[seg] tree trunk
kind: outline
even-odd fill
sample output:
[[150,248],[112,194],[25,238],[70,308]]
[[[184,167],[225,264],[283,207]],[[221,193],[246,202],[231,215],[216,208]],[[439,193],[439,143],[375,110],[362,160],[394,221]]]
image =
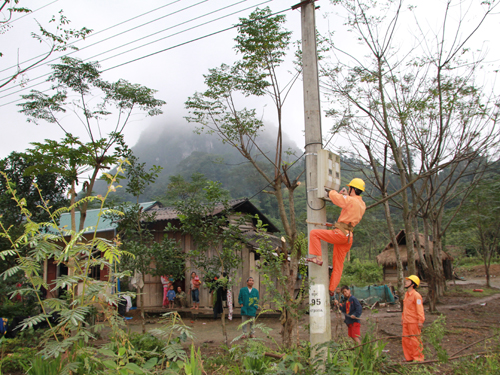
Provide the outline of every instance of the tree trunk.
[[428,267],[428,275],[426,275],[428,283],[428,296],[429,306],[430,312],[435,312],[437,311],[436,307],[437,295],[436,293],[437,287],[435,271],[435,264],[430,250],[429,227],[429,221],[427,217],[423,217],[424,227],[424,240],[425,254],[429,262],[427,263]]
[[141,320],[142,333],[145,334],[146,332],[145,323],[144,304],[144,298],[143,291],[144,287],[140,288],[138,288],[140,296],[140,302]]
[[288,301],[287,304],[284,308],[283,313],[281,317],[282,329],[282,335],[283,343],[284,347],[288,348],[292,348],[294,345],[293,334],[294,330],[297,325],[297,318],[290,312],[293,308]]
[[76,201],[76,193],[75,180],[73,180],[72,183],[70,191],[70,206],[72,207],[70,212],[71,218],[71,228],[72,232],[77,230],[76,226],[76,222],[75,209],[73,206]]
[[485,260],[485,269],[486,281],[486,285],[487,287],[491,287],[490,280],[490,265],[486,262],[486,258]]
[[[94,167],[94,170],[86,191],[85,197],[90,197],[95,183],[95,181],[100,170],[100,164],[98,164],[98,165]],[[80,207],[80,218],[79,231],[83,230],[86,218],[88,205],[88,200],[84,201]]]
[[[403,190],[401,195],[402,199],[403,211],[403,218],[405,230],[406,241],[407,255],[407,259],[408,271],[410,275],[415,275],[417,274],[415,262],[414,241],[414,237],[412,221],[413,221],[412,214],[409,205],[409,199],[407,191]],[[396,158],[398,168],[400,176],[400,182],[402,187],[406,185],[407,183],[402,157],[402,153],[401,148],[396,148],[398,149],[394,150]]]
[[394,246],[395,256],[396,256],[397,276],[398,280],[397,284],[397,288],[401,310],[403,307],[404,283],[403,271],[403,267],[400,254],[396,236],[393,223],[390,214],[390,209],[389,202],[387,199],[384,203],[385,214],[389,232],[391,240]]
[[227,347],[228,343],[228,339],[226,326],[225,321],[225,309],[224,307],[221,316],[221,321],[222,331],[224,339],[224,343]]
[[444,274],[444,270],[442,260],[442,246],[441,223],[441,214],[437,214],[433,223],[433,250],[432,258],[435,271],[436,281],[436,290],[437,298],[443,296],[446,289],[446,279]]
[[282,330],[282,339],[284,347],[291,348],[294,344],[293,335],[294,329],[298,323],[298,316],[292,312],[297,310],[292,304],[297,303],[295,299],[295,287],[298,270],[298,259],[301,254],[293,254],[293,251],[295,244],[291,243],[287,246],[283,242],[282,246],[290,249],[287,253],[291,256],[290,261],[284,261],[282,269],[283,269],[283,273],[286,277],[286,281],[284,285],[286,289],[285,296],[285,303],[283,307],[281,318]]

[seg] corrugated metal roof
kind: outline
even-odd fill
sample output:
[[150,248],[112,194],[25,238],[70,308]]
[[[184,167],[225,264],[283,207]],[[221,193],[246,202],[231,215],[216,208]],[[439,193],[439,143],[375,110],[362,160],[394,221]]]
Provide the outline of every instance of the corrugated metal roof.
[[[268,232],[274,233],[279,231],[277,227],[259,210],[246,198],[228,201],[228,203],[232,210],[236,212],[241,212],[248,213],[253,215],[257,214],[263,222],[267,227]],[[155,213],[155,221],[167,221],[178,220],[179,211],[172,207],[163,207],[157,208],[155,207],[147,212]],[[216,215],[222,212],[225,208],[223,203],[216,205],[211,215]]]
[[[95,227],[98,223],[98,232],[113,230],[117,227],[118,223],[111,220],[103,217],[99,218],[100,209],[91,209],[87,211],[87,215],[85,221],[85,227]],[[70,213],[63,213],[60,218],[59,225],[60,228],[71,229],[71,217]],[[144,211],[148,211],[154,207],[161,206],[160,202],[153,201],[149,202],[138,203]],[[81,212],[77,211],[75,216],[76,222],[76,227],[78,230],[80,223],[80,213]],[[94,230],[89,230],[83,233],[89,233],[94,232]]]
[[[149,210],[150,213],[155,213],[155,221],[166,221],[179,219],[178,218],[179,211],[172,207],[160,207]],[[224,205],[222,203],[215,206],[212,215],[217,215],[225,209]],[[240,199],[236,200],[232,200],[227,203],[233,208],[240,204],[245,202],[247,199]]]

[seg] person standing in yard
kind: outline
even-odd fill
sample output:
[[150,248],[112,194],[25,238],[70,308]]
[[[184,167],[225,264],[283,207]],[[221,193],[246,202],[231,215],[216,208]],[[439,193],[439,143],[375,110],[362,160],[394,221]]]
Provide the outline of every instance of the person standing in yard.
[[199,289],[201,285],[200,279],[199,278],[196,273],[197,272],[193,272],[192,271],[190,284],[191,288],[192,305],[191,309],[199,309],[199,302],[200,304],[199,295]]
[[175,291],[174,290],[174,286],[172,285],[170,285],[170,288],[167,294],[168,300],[168,307],[171,309],[175,308],[174,307],[174,303],[176,295]]
[[352,338],[358,345],[361,344],[360,336],[360,317],[362,313],[362,307],[360,303],[356,297],[352,296],[351,292],[348,286],[344,285],[341,289],[341,293],[342,293],[346,301],[345,303],[340,303],[336,300],[334,300],[334,304],[340,306],[341,312],[345,314],[345,319],[344,321],[348,327],[348,336]]
[[418,288],[420,281],[419,277],[415,275],[412,275],[405,278],[405,287],[407,291],[404,298],[403,305],[402,321],[403,331],[402,344],[405,360],[409,362],[414,361],[424,361],[423,346],[420,336],[425,318],[422,296],[414,289]]
[[253,287],[254,283],[254,279],[250,276],[247,280],[247,287],[241,288],[239,294],[238,298],[238,302],[241,306],[241,315],[243,324],[244,322],[251,321],[243,325],[243,338],[245,338],[250,329],[250,338],[255,338],[254,320],[258,306],[259,298],[259,293],[257,289]]
[[339,192],[332,190],[327,191],[330,199],[334,204],[342,209],[339,217],[337,221],[333,226],[334,230],[322,229],[315,229],[310,231],[309,242],[309,253],[314,256],[306,259],[306,261],[314,263],[320,266],[323,264],[321,248],[321,240],[325,241],[334,245],[332,262],[333,270],[331,275],[329,289],[331,297],[332,296],[340,281],[342,275],[344,260],[352,245],[353,241],[353,229],[361,220],[366,210],[366,206],[361,196],[365,189],[365,184],[363,180],[359,178],[355,178],[348,184],[349,190],[344,188]]

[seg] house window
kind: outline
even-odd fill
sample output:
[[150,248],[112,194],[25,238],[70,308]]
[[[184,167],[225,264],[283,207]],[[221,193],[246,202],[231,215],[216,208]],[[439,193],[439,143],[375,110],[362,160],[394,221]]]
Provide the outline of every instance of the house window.
[[89,277],[96,280],[100,280],[100,266],[94,266],[89,269]]

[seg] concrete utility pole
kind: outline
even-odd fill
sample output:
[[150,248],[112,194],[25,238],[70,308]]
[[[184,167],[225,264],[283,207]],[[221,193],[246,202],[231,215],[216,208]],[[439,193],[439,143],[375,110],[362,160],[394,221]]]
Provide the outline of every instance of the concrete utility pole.
[[[326,223],[326,214],[325,201],[319,198],[325,196],[324,187],[318,187],[317,176],[318,152],[322,147],[321,115],[320,104],[315,21],[315,7],[314,0],[306,0],[292,7],[293,10],[301,7],[302,42],[303,86],[305,123],[306,180],[307,192],[307,221],[321,223]],[[331,328],[329,287],[329,276],[328,267],[329,261],[327,244],[322,241],[322,249],[323,265],[319,266],[309,262],[309,269],[310,339],[311,345],[331,341]],[[308,234],[313,229],[323,229],[315,225],[308,224]]]

